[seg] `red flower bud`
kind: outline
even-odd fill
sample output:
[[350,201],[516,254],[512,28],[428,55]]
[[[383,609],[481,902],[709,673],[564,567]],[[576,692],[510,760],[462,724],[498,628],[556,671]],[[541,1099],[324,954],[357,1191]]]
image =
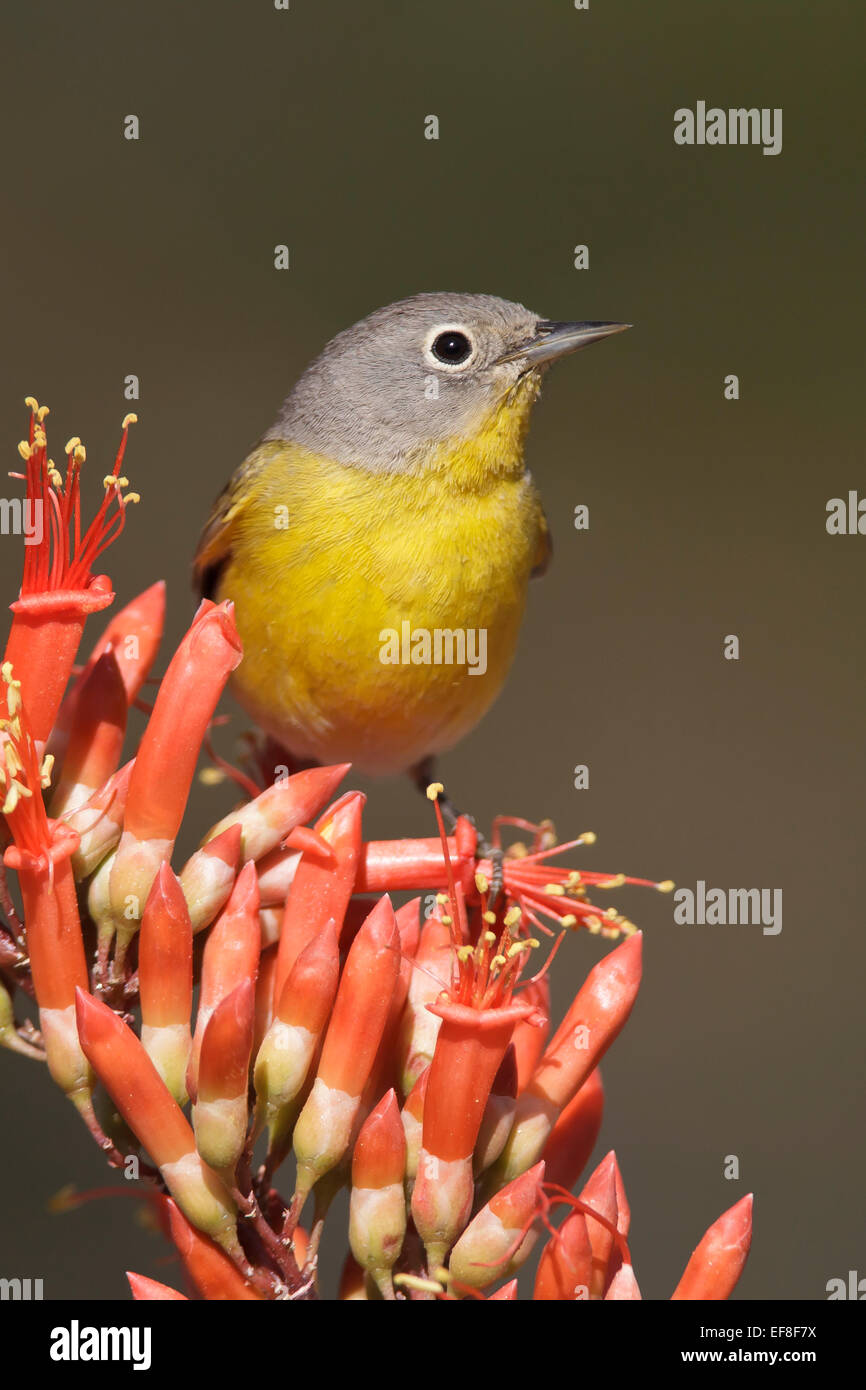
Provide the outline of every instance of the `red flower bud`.
[[400,968],[399,937],[390,898],[385,897],[375,906],[353,942],[344,967],[323,1046],[315,1083],[295,1127],[293,1142],[298,1164],[295,1203],[301,1203],[319,1177],[336,1166],[348,1149],[361,1098],[372,1067],[388,1015],[390,1001]]
[[279,997],[297,958],[321,926],[329,919],[341,924],[353,891],[361,842],[361,819],[365,798],[361,793],[349,792],[335,803],[316,823],[315,831],[326,843],[327,854],[305,850],[290,887],[280,935],[275,983],[275,998]]
[[672,1300],[697,1300],[720,1301],[729,1298],[741,1274],[750,1250],[752,1230],[752,1194],[748,1194],[732,1206],[709,1228],[691,1256],[681,1279],[672,1296]]
[[127,1277],[134,1301],[188,1301],[187,1296],[166,1285],[142,1275],[127,1271]]
[[260,950],[260,932],[258,918],[258,891],[254,865],[250,863],[240,872],[228,902],[210,931],[203,953],[200,996],[192,1049],[187,1075],[187,1088],[191,1097],[196,1098],[199,1057],[205,1029],[217,1005],[241,983],[256,980]]
[[573,1189],[592,1153],[599,1135],[603,1115],[604,1095],[600,1070],[595,1068],[576,1094],[560,1113],[548,1138],[543,1151],[548,1182],[557,1184],[569,1190]]

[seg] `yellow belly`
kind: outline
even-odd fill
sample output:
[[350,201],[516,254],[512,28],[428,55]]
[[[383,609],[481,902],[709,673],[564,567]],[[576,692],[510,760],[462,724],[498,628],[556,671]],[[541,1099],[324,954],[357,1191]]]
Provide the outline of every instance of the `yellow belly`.
[[[415,475],[375,475],[308,456],[290,444],[263,445],[250,486],[252,494],[234,528],[230,559],[221,576],[217,597],[233,599],[245,656],[234,678],[235,693],[254,718],[296,755],[329,762],[346,760],[371,773],[397,772],[454,744],[479,720],[500,691],[515,650],[530,571],[537,558],[543,521],[538,497],[524,471],[486,480],[482,489],[436,467]],[[459,665],[461,632],[468,641],[467,660]]]

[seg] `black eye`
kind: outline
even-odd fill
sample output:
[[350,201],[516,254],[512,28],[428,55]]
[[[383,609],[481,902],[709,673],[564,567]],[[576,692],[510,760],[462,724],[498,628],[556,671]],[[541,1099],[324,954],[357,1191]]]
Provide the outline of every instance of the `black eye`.
[[432,345],[432,352],[439,361],[449,365],[454,365],[462,363],[472,354],[472,343],[462,331],[449,329],[444,331],[437,336]]

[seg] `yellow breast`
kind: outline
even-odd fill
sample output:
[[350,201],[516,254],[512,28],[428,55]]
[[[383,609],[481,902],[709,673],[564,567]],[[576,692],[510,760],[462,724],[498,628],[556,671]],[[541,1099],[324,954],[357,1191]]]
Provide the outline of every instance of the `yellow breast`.
[[498,417],[477,439],[437,450],[410,472],[385,474],[339,465],[283,442],[265,443],[250,461],[250,491],[233,527],[230,559],[221,576],[218,597],[233,599],[245,656],[235,676],[235,692],[257,721],[297,755],[325,761],[349,760],[374,774],[401,770],[453,744],[476,723],[498,693],[514,654],[529,574],[538,557],[544,523],[538,497],[522,466],[522,422]]

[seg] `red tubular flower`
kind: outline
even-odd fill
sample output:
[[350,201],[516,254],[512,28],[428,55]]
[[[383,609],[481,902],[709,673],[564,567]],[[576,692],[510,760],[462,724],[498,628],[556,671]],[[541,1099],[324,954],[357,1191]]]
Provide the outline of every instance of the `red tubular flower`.
[[11,607],[14,616],[5,655],[24,681],[23,693],[35,739],[44,743],[51,731],[71,672],[87,616],[108,606],[114,598],[109,578],[91,574],[96,560],[123,528],[127,503],[137,499],[137,494],[122,495],[127,480],[119,477],[129,428],[136,416],[126,416],[113,471],[105,480],[105,495],[94,519],[82,534],[80,511],[80,471],[86,452],[77,437],[66,445],[67,465],[64,479],[48,457],[44,422],[47,410],[29,396],[26,402],[31,411],[29,439],[18,446],[26,467],[25,477],[28,509],[40,533],[37,543],[26,545],[20,597]]
[[256,797],[222,819],[207,834],[204,843],[208,843],[231,826],[239,825],[241,829],[241,854],[243,862],[258,861],[274,849],[295,829],[317,815],[330,799],[350,765],[342,764],[329,767],[316,767],[296,773],[267,788]]
[[113,653],[107,652],[94,665],[83,687],[70,734],[61,774],[51,802],[52,814],[60,818],[83,804],[113,775],[119,764],[126,726],[127,710],[126,694],[120,670]]
[[631,1011],[641,979],[641,934],[636,932],[593,967],[546,1050],[526,1091],[518,1097],[515,1122],[503,1155],[491,1172],[489,1182],[505,1183],[538,1160],[559,1113],[570,1101],[621,1030]]
[[159,581],[132,600],[111,619],[105,631],[95,645],[87,661],[62,702],[50,739],[49,748],[59,762],[63,760],[70,730],[77,717],[84,687],[96,663],[107,653],[113,655],[122,679],[127,705],[132,705],[150,671],[160,643],[164,624],[165,606],[165,582]]
[[407,1143],[406,1166],[406,1177],[407,1191],[410,1196],[416,1178],[422,1143],[424,1101],[429,1073],[429,1065],[421,1074],[404,1102],[401,1116]]
[[248,863],[239,874],[230,898],[210,932],[203,952],[200,996],[192,1049],[186,1078],[188,1094],[196,1100],[199,1058],[205,1030],[217,1005],[241,983],[256,980],[260,950],[260,934],[258,918],[258,892],[254,864]]
[[753,1196],[749,1193],[732,1206],[709,1228],[691,1256],[681,1279],[672,1295],[672,1300],[697,1300],[720,1301],[729,1298],[743,1270],[751,1246]]
[[80,843],[72,858],[73,873],[79,882],[91,875],[118,844],[122,830],[122,824],[134,759],[122,767],[82,805],[64,817],[67,824],[80,835]]
[[162,681],[132,771],[122,836],[108,875],[108,914],[99,922],[102,951],[113,932],[117,932],[116,969],[120,969],[130,940],[138,929],[141,911],[161,862],[169,859],[185,809],[200,748],[222,688],[242,657],[231,603],[216,605],[203,600]]
[[197,1148],[203,1159],[231,1185],[237,1163],[245,1144],[248,1116],[249,1067],[254,1025],[254,983],[247,978],[218,1003],[207,1024],[202,1038],[196,1101],[192,1112]]
[[[512,942],[507,928],[498,943],[492,931],[483,931],[476,946],[461,945],[454,951],[451,986],[428,1009],[441,1019],[428,1081],[424,1107],[422,1145],[412,1199],[412,1215],[426,1249],[431,1270],[444,1263],[447,1252],[468,1221],[474,1192],[472,1162],[474,1149],[493,1082],[518,1021],[532,1015],[532,1005],[511,1002],[529,942]],[[465,915],[459,888],[451,896],[455,917],[454,940],[466,940]]]
[[78,1041],[74,1010],[76,987],[87,988],[89,983],[71,861],[79,842],[78,834],[62,822],[47,818],[41,788],[48,783],[49,767],[40,764],[18,683],[8,662],[2,665],[3,704],[9,717],[0,721],[0,792],[3,796],[2,810],[14,842],[5,849],[4,863],[18,874],[27,929],[27,947],[48,1064],[53,1078],[86,1117],[91,1114],[92,1077]]
[[[286,900],[302,857],[302,851],[285,848],[279,846],[257,861],[260,897],[263,909],[272,909],[278,915],[279,929],[281,927]],[[280,929],[275,932],[275,939],[279,939]]]
[[237,873],[241,852],[242,830],[240,824],[233,824],[209,841],[193,854],[180,871],[180,884],[188,905],[192,929],[195,934],[211,923],[230,897]]
[[321,1176],[338,1165],[348,1149],[361,1100],[388,1017],[389,1004],[400,969],[399,936],[390,899],[386,896],[376,904],[352,944],[343,969],[313,1088],[296,1123],[292,1142],[299,1165],[293,1208],[298,1215],[304,1199]]
[[105,652],[112,651],[120,669],[129,705],[137,697],[150,671],[159,648],[164,626],[166,585],[164,581],[157,581],[130,601],[113,616],[94,648],[73,691],[82,684],[92,666]]
[[611,1280],[604,1296],[606,1301],[640,1301],[642,1297],[631,1264],[623,1263]]
[[[259,967],[256,983],[253,1052],[256,1057],[274,1018],[273,984],[276,962],[276,945],[265,946],[263,941],[259,962]],[[262,914],[260,909],[260,923]]]
[[406,1203],[403,1184],[406,1156],[406,1141],[395,1091],[390,1089],[364,1122],[354,1147],[350,1204],[349,1237],[351,1250],[358,1263],[372,1276],[384,1299],[394,1299],[391,1271],[401,1251],[407,1224]]
[[480,1289],[515,1272],[525,1262],[535,1245],[537,1230],[534,1223],[543,1205],[544,1162],[540,1162],[493,1196],[471,1221],[455,1244],[449,1262],[449,1274],[458,1284]]
[[610,1224],[603,1224],[584,1211],[588,1235],[592,1251],[592,1259],[589,1286],[589,1298],[594,1300],[603,1298],[613,1271],[611,1266],[615,1256],[613,1226],[623,1237],[627,1234],[629,1217],[627,1204],[624,1211],[620,1211],[618,1193],[625,1193],[614,1154],[611,1150],[598,1165],[580,1193],[580,1200]]
[[126,1276],[130,1286],[134,1301],[188,1301],[187,1296],[180,1292],[156,1280],[128,1271]]
[[202,1298],[211,1301],[261,1301],[262,1296],[243,1276],[221,1247],[190,1223],[172,1198],[163,1198],[163,1208],[167,1216],[171,1238],[178,1251],[189,1278]]
[[604,1104],[604,1093],[600,1071],[596,1068],[561,1112],[546,1142],[543,1153],[546,1165],[547,1180],[569,1190],[574,1187],[593,1151],[600,1131]]
[[574,1211],[547,1243],[541,1255],[535,1281],[533,1297],[535,1301],[585,1301],[589,1299],[593,1252],[587,1229],[587,1221],[582,1211]]
[[140,744],[133,773],[124,829],[134,840],[174,842],[183,817],[202,741],[229,675],[239,664],[242,654],[231,603],[216,604],[203,600],[187,633],[182,640],[160,684],[154,707]]
[[339,951],[336,924],[331,920],[325,924],[298,957],[284,986],[275,1010],[275,1015],[256,1056],[254,1078],[258,1101],[257,1128],[267,1126],[270,1131],[269,1151],[276,1156],[286,1142],[294,1113],[293,1105],[305,1082],[331,1012],[339,981]]
[[142,1018],[141,1040],[162,1079],[179,1105],[186,1102],[185,1074],[191,1047],[190,1025],[193,991],[192,932],[186,903],[180,884],[168,865],[162,864],[144,909],[139,946],[139,987]]
[[545,974],[539,979],[528,983],[522,994],[524,1002],[531,1003],[535,1011],[533,1024],[525,1021],[516,1024],[512,1041],[515,1050],[517,1073],[517,1095],[525,1090],[543,1054],[550,1027],[550,991],[549,976]]
[[[444,891],[450,886],[441,838],[366,842],[361,848],[355,890],[359,893],[436,890]],[[458,820],[454,836],[447,838],[447,849],[455,882],[461,886],[468,899],[472,896],[476,865],[477,832],[465,816]]]
[[[513,1039],[507,1048],[493,1082],[475,1147],[474,1170],[476,1177],[497,1160],[505,1145],[513,1122],[517,1092],[517,1064]],[[514,1032],[523,1024],[517,1024]],[[528,1002],[524,993],[524,1002]]]
[[[397,910],[395,917],[399,938],[400,967],[390,1002],[388,1015],[375,1062],[367,1086],[364,1099],[364,1109],[368,1110],[378,1098],[399,1081],[397,1042],[414,967],[414,959],[418,949],[420,935],[419,922],[420,899],[416,897]],[[340,941],[346,937],[346,923],[345,918]],[[369,906],[358,902],[358,906]]]
[[416,967],[410,975],[407,998],[400,1025],[396,1047],[400,1072],[400,1087],[402,1095],[407,1096],[431,1061],[442,1020],[426,1007],[435,1000],[450,981],[452,953],[452,931],[437,912],[424,923],[415,955]]
[[323,923],[332,917],[337,924],[342,923],[354,886],[361,843],[361,817],[366,798],[359,792],[349,792],[338,800],[317,822],[314,829],[323,842],[319,855],[313,850],[305,850],[290,887],[281,929],[275,978],[275,999],[279,996],[300,953]]
[[124,1120],[159,1168],[167,1187],[189,1220],[236,1258],[242,1259],[236,1228],[236,1210],[220,1179],[198,1156],[191,1127],[136,1036],[113,1011],[80,988],[76,992],[78,1030],[84,1052]]
[[[559,868],[549,862],[552,858],[577,847],[592,845],[596,838],[592,831],[562,845],[551,844],[548,827],[500,818],[494,829],[494,844],[498,843],[498,824],[515,824],[534,833],[536,843],[531,853],[507,854],[503,862],[505,902],[520,909],[525,924],[550,935],[552,929],[585,927],[592,933],[614,938],[634,933],[636,927],[614,909],[601,910],[587,900],[588,888],[610,889],[628,884],[669,892],[674,884],[608,873]],[[441,840],[429,839],[369,842],[362,847],[356,892],[448,889],[450,872],[470,905],[480,902],[479,878],[489,883],[494,867],[489,859],[476,859],[477,834],[465,818],[460,819],[454,836],[446,841],[448,862]]]

